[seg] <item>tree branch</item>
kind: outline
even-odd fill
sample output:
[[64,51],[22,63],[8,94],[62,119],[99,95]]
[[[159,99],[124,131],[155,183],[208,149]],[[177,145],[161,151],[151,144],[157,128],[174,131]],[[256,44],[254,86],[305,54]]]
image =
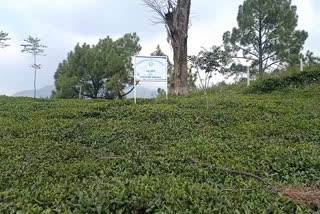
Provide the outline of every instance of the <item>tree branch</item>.
[[262,60],[265,61],[277,55],[275,52],[274,54],[272,54],[267,57]]
[[121,99],[131,93],[139,83],[141,81],[137,81],[136,83],[137,84],[133,86],[127,93],[123,94],[123,95],[119,93],[119,99]]
[[248,172],[235,170],[233,169],[221,168],[214,165],[210,165],[205,163],[200,163],[198,160],[191,157],[190,156],[190,160],[196,165],[200,167],[213,169],[216,170],[225,171],[226,173],[238,175],[250,177],[263,182],[265,183],[266,182],[264,178],[261,177],[254,174]]
[[234,45],[241,50],[250,54],[258,58],[259,58],[258,55],[255,54],[250,51],[246,50],[246,49],[241,47],[237,45]]
[[266,70],[270,67],[276,64],[282,62],[279,60],[277,61],[276,61],[272,63],[265,67],[265,71]]

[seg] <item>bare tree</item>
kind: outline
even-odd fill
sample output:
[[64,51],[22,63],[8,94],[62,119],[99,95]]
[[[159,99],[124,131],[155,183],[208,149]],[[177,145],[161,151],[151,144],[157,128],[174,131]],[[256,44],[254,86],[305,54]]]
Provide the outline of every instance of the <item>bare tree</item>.
[[40,42],[41,40],[37,38],[34,38],[30,36],[28,38],[24,40],[27,43],[21,45],[23,48],[22,52],[24,53],[28,53],[32,55],[34,59],[34,63],[30,66],[33,68],[34,68],[34,98],[36,98],[36,84],[37,70],[40,70],[41,68],[41,64],[37,64],[37,56],[44,56],[44,51],[47,46],[41,45]]
[[4,48],[8,46],[10,46],[5,42],[11,39],[9,38],[8,37],[8,33],[6,33],[2,31],[0,31],[0,48]]
[[156,14],[153,21],[156,24],[164,24],[166,28],[168,35],[168,42],[170,42],[173,49],[174,57],[174,86],[172,92],[178,95],[183,95],[188,94],[189,90],[188,83],[188,55],[187,51],[188,33],[190,14],[191,4],[191,0],[143,0],[144,4],[149,8]]

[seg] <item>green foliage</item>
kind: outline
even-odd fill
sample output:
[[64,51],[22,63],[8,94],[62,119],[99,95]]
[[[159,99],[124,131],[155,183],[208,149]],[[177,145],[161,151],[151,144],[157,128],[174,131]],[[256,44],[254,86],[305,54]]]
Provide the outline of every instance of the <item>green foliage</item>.
[[[190,70],[192,74],[192,70],[196,70],[195,75],[198,75],[199,79],[200,79],[201,89],[204,90],[206,96],[206,91],[209,86],[212,76],[218,73],[223,73],[222,65],[223,66],[224,66],[228,63],[229,59],[229,57],[227,53],[220,48],[222,47],[214,46],[209,50],[207,50],[203,48],[196,56],[189,56]],[[200,71],[205,73],[205,75],[204,79],[201,79]]]
[[80,92],[84,97],[95,98],[109,98],[111,99],[123,97],[123,90],[128,86],[133,84],[133,66],[131,61],[132,57],[138,53],[141,49],[139,42],[139,37],[135,34],[126,34],[121,38],[113,41],[110,37],[100,40],[98,44],[93,46],[86,44],[76,46],[74,51],[70,52],[66,60],[59,64],[55,77],[55,82],[57,91],[53,94],[59,98],[73,98],[78,97]]
[[[234,28],[231,32],[229,31],[224,34],[223,38],[226,51],[232,54],[233,58],[240,59],[244,59],[248,62],[251,62],[251,69],[253,74],[259,73],[261,74],[269,70],[273,70],[275,65],[288,64],[294,64],[299,62],[300,53],[308,36],[308,32],[296,30],[298,18],[296,13],[297,9],[296,6],[291,6],[291,0],[245,0],[241,7],[240,5],[237,19],[238,23],[238,28]],[[229,71],[230,75],[242,73],[246,71],[234,63]]]
[[314,53],[310,51],[307,51],[306,55],[303,57],[303,61],[306,66],[307,64],[307,66],[320,64],[320,57],[314,56]]
[[275,193],[271,187],[251,178],[227,174],[223,171],[200,167],[191,162],[189,157],[193,157],[202,162],[225,168],[231,168],[250,172],[261,176],[271,183],[276,183],[280,186],[295,185],[301,186],[320,185],[320,148],[319,121],[320,83],[298,88],[291,91],[277,91],[260,95],[239,93],[239,86],[231,86],[223,85],[209,90],[209,109],[203,108],[204,96],[198,93],[165,101],[161,100],[139,100],[139,105],[133,105],[131,100],[106,101],[102,100],[55,100],[0,97],[0,213],[245,213],[312,213],[307,207],[301,206]]
[[43,45],[40,44],[41,40],[40,39],[35,37],[29,36],[28,38],[24,40],[25,44],[20,45],[23,47],[22,52],[24,53],[28,53],[32,55],[32,56],[36,56],[43,55],[45,50],[46,47],[47,49],[47,46]]
[[158,98],[162,98],[166,96],[166,91],[164,89],[160,88],[158,88],[157,91],[157,96]]
[[197,83],[197,74],[192,71],[192,69],[189,69],[188,74],[188,86],[190,91],[195,91],[197,88],[196,81]]
[[270,92],[275,90],[284,89],[296,88],[296,87],[309,85],[313,83],[317,83],[320,82],[320,65],[312,65],[308,67],[301,73],[297,68],[291,68],[284,72],[280,71],[270,75],[266,75],[260,78],[251,85],[247,92],[254,93],[265,93]]
[[217,46],[213,46],[210,50],[207,50],[203,48],[196,56],[190,56],[189,59],[192,68],[196,69],[198,71],[200,70],[206,72],[204,73],[221,72],[221,67],[226,65],[228,63],[229,57],[226,53],[226,52],[222,51],[221,47]]
[[40,39],[35,37],[29,36],[28,38],[24,40],[25,44],[21,44],[21,45],[23,48],[21,52],[29,54],[33,56],[33,63],[31,66],[34,70],[34,98],[36,98],[36,84],[37,70],[41,69],[41,64],[37,64],[37,57],[40,56],[44,56],[45,49],[48,47],[39,43],[42,41]]

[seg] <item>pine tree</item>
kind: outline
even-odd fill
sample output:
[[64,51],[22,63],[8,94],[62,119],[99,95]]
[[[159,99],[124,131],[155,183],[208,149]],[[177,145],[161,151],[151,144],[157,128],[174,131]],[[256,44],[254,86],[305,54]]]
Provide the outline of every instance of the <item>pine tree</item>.
[[[292,58],[299,55],[308,36],[307,32],[296,30],[298,18],[296,6],[291,5],[291,0],[245,0],[242,6],[240,6],[237,19],[238,23],[238,27],[225,33],[223,37],[225,48],[230,54],[231,52],[233,58],[244,59],[248,62],[251,62],[251,68],[252,72],[262,74],[268,70],[271,70],[274,66],[281,65],[285,63],[289,63]],[[243,71],[244,66],[233,64],[231,71],[236,72]]]
[[23,47],[22,52],[31,54],[33,57],[34,62],[33,63],[31,66],[34,70],[34,98],[36,98],[36,85],[37,71],[41,69],[41,64],[37,64],[37,57],[40,56],[44,56],[45,47],[46,48],[48,47],[40,44],[41,40],[39,38],[35,38],[30,36],[28,38],[24,40],[27,43],[20,45]]

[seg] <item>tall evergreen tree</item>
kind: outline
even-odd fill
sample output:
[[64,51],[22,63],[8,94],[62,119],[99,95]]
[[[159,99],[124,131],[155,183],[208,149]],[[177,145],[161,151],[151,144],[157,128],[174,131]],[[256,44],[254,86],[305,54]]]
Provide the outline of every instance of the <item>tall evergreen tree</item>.
[[34,70],[34,98],[36,98],[36,85],[37,71],[41,69],[41,64],[37,64],[37,57],[40,56],[44,56],[45,47],[46,48],[48,47],[39,43],[42,41],[38,38],[36,38],[29,36],[28,38],[24,40],[27,43],[20,45],[23,47],[22,52],[31,54],[33,57],[33,63],[31,66]]
[[[268,70],[272,69],[276,65],[280,65],[284,63],[289,63],[293,60],[296,60],[300,53],[308,36],[307,32],[296,30],[298,18],[296,11],[297,11],[297,7],[292,5],[290,0],[245,0],[243,4],[239,7],[238,18],[237,16],[238,28],[233,28],[232,32],[229,31],[225,33],[223,37],[225,49],[230,53],[231,53],[233,58],[244,59],[251,63],[251,68],[252,72],[262,74]],[[243,71],[244,66],[233,64],[231,71],[236,73]]]

